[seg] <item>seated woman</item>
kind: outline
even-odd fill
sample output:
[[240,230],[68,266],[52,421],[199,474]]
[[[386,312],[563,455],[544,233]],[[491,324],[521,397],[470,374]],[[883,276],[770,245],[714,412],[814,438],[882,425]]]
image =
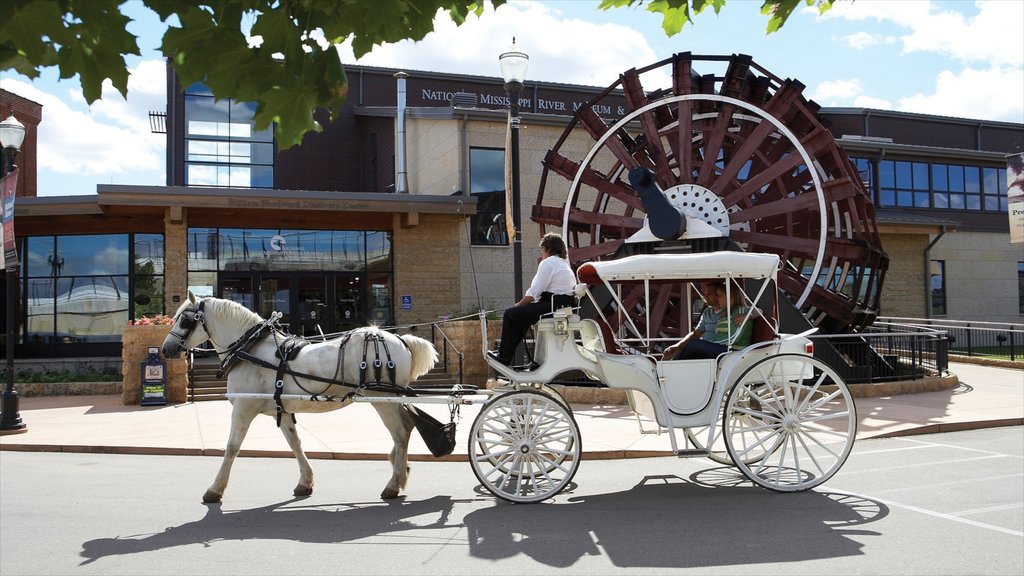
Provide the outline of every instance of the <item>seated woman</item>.
[[679,342],[666,349],[661,360],[675,360],[710,358],[715,358],[731,349],[735,350],[744,348],[751,343],[752,322],[747,322],[741,329],[737,326],[730,326],[730,317],[737,324],[742,323],[742,318],[750,309],[743,304],[742,292],[738,289],[731,291],[731,300],[728,312],[725,308],[726,299],[726,287],[724,282],[719,281],[703,286],[702,292],[709,307],[714,309],[718,317],[710,338],[703,322],[703,314],[701,324]]
[[563,239],[557,233],[548,233],[541,239],[540,246],[541,259],[537,271],[525,296],[513,306],[504,311],[500,345],[498,351],[488,351],[488,355],[507,366],[511,364],[516,349],[530,327],[538,321],[543,314],[551,312],[553,308],[575,305],[574,288],[577,281],[567,259],[567,252]]

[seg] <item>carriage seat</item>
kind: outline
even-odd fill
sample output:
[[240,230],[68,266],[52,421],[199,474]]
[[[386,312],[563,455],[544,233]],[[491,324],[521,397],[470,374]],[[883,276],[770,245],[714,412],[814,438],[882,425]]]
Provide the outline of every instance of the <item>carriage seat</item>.
[[774,326],[766,317],[755,313],[751,320],[753,323],[751,335],[751,344],[774,340],[776,335]]
[[584,349],[616,354],[623,354],[623,352],[614,339],[611,329],[603,319],[593,319],[589,318],[581,320],[581,327],[580,331],[581,335],[582,345]]

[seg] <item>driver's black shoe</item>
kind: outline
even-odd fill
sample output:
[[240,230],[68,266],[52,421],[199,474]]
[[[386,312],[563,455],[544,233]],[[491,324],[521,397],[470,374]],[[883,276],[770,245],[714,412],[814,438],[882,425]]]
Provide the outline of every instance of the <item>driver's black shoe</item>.
[[489,350],[486,353],[489,357],[495,360],[499,363],[503,365],[508,366],[511,364],[512,360],[511,358],[507,358],[499,356],[498,352]]

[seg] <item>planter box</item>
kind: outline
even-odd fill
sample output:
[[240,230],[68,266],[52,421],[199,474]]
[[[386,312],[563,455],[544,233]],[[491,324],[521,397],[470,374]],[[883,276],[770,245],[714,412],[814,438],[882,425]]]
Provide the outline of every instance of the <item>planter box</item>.
[[122,393],[122,382],[58,382],[46,383],[26,382],[24,383],[15,383],[15,389],[20,397],[59,396],[98,395],[113,395]]
[[[172,326],[165,325],[131,325],[125,327],[122,340],[122,370],[123,378],[122,399],[123,405],[139,405],[141,400],[141,364],[147,360],[149,347],[161,347]],[[162,359],[165,363],[166,388],[165,395],[168,404],[178,404],[187,402],[187,363],[184,357],[177,359]]]

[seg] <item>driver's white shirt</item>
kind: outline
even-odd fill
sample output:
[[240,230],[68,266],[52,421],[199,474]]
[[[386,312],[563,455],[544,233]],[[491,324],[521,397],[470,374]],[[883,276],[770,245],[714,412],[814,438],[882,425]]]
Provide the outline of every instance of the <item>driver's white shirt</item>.
[[576,278],[567,260],[553,255],[542,260],[526,294],[536,300],[540,300],[542,292],[550,292],[554,294],[568,295],[573,293],[576,283]]

